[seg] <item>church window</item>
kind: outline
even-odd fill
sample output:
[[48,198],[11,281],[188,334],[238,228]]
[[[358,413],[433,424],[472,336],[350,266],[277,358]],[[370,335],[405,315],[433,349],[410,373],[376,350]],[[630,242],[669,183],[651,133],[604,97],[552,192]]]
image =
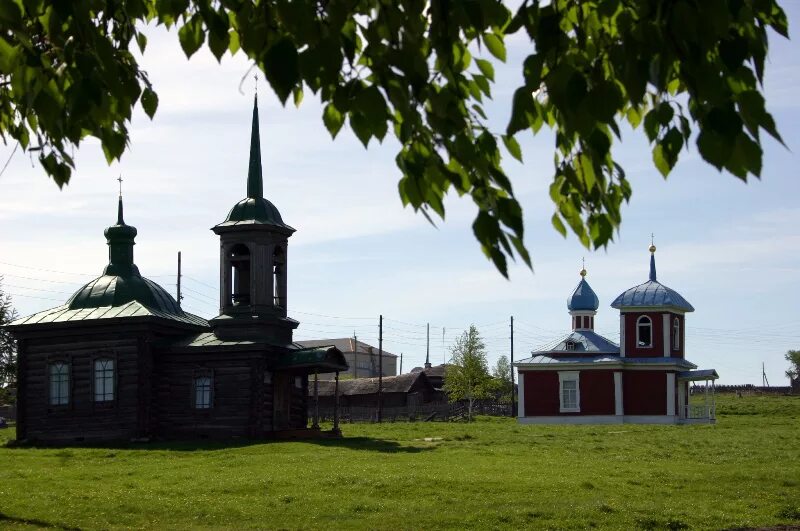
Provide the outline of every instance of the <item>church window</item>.
[[567,372],[559,372],[560,394],[560,412],[580,412],[580,398],[579,375],[579,371],[569,371]]
[[574,341],[567,341],[565,345],[565,349],[568,351],[574,351],[576,346]]
[[285,259],[285,254],[282,248],[278,246],[275,248],[273,256],[273,286],[274,306],[282,308],[285,307],[285,298],[283,294],[284,280],[286,260]]
[[94,398],[95,402],[106,402],[114,400],[114,360],[110,359],[98,359],[94,361]]
[[673,339],[672,346],[673,350],[680,350],[680,321],[676,316],[673,321]]
[[213,380],[211,376],[202,376],[194,378],[194,407],[197,409],[207,409],[211,408],[212,398]]
[[247,246],[243,244],[237,244],[230,250],[230,262],[232,270],[233,284],[232,302],[234,306],[239,305],[250,305],[250,252]]
[[640,316],[637,321],[637,345],[640,347],[652,347],[652,320],[647,316]]
[[63,362],[56,362],[49,365],[50,390],[49,401],[50,405],[67,405],[69,402],[69,368],[67,364]]

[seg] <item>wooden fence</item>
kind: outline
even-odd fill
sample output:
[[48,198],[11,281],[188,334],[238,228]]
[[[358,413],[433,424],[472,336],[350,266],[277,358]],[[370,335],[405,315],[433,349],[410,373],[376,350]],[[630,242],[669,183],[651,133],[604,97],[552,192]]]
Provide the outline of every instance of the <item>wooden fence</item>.
[[[402,421],[454,421],[466,419],[468,407],[466,402],[449,403],[445,402],[430,403],[397,407],[384,407],[382,413],[383,421],[389,422]],[[378,416],[378,410],[376,406],[351,406],[339,407],[340,422],[377,422]],[[511,405],[499,403],[482,401],[473,404],[473,415],[511,416]],[[333,421],[334,407],[319,407],[320,421]],[[308,411],[309,418],[313,418],[315,408],[311,405]]]

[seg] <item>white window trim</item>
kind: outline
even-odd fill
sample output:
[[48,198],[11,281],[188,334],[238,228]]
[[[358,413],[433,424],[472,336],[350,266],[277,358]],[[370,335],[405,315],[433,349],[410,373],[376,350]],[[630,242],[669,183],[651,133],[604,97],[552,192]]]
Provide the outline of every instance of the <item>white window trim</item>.
[[[654,330],[653,321],[648,315],[642,315],[637,318],[636,323],[636,348],[653,348],[653,340]],[[649,321],[650,331],[650,343],[647,345],[641,345],[639,334],[639,330],[640,324],[644,318]]]
[[[563,413],[566,412],[580,412],[580,388],[579,371],[559,371],[559,403],[560,407],[559,411]],[[572,408],[568,408],[564,406],[563,395],[563,383],[566,381],[576,381],[576,407]]]
[[676,351],[680,350],[681,337],[681,331],[680,322],[678,317],[674,317],[673,322],[672,332],[673,338],[673,342],[672,349]]

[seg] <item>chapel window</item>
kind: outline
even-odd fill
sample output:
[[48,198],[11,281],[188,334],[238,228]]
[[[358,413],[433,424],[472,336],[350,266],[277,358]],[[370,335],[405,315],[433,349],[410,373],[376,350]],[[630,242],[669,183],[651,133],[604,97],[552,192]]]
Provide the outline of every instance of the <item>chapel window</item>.
[[67,405],[69,402],[69,368],[67,364],[63,362],[56,362],[49,365],[49,381],[50,385],[49,402],[50,405]]
[[565,344],[565,349],[568,351],[574,351],[576,346],[575,342],[571,341],[567,341]]
[[115,377],[114,360],[110,359],[99,359],[94,361],[94,398],[95,402],[106,402],[114,400],[114,383]]
[[637,345],[640,347],[652,347],[652,320],[647,316],[640,316],[637,321]]
[[248,305],[250,301],[250,252],[248,247],[243,244],[237,244],[230,250],[230,262],[232,270],[233,285],[232,302],[234,306],[239,305]]
[[576,371],[559,372],[560,392],[560,412],[580,412],[580,406],[579,373]]
[[672,346],[673,350],[680,350],[680,321],[676,316],[673,321],[673,339]]
[[194,378],[194,407],[197,409],[207,409],[211,408],[212,400],[213,380],[211,376],[202,376]]

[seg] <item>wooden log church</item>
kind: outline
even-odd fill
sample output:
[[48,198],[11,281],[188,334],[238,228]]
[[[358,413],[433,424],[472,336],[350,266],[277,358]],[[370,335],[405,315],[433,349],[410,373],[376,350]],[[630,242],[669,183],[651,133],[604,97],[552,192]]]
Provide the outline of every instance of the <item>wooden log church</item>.
[[335,346],[306,348],[293,342],[293,331],[299,323],[287,315],[288,240],[295,230],[284,222],[277,208],[263,196],[257,99],[254,103],[246,197],[233,206],[225,220],[212,229],[220,238],[220,314],[209,321],[184,311],[176,300],[156,283],[142,276],[134,262],[133,250],[137,229],[125,223],[121,193],[118,205],[117,222],[105,230],[110,259],[101,276],[79,289],[65,304],[15,321],[8,326],[18,342],[18,401],[17,440],[34,442],[62,443],[169,438],[213,438],[312,435],[320,433],[316,421],[308,427],[309,375],[337,373],[349,369],[343,355]]

